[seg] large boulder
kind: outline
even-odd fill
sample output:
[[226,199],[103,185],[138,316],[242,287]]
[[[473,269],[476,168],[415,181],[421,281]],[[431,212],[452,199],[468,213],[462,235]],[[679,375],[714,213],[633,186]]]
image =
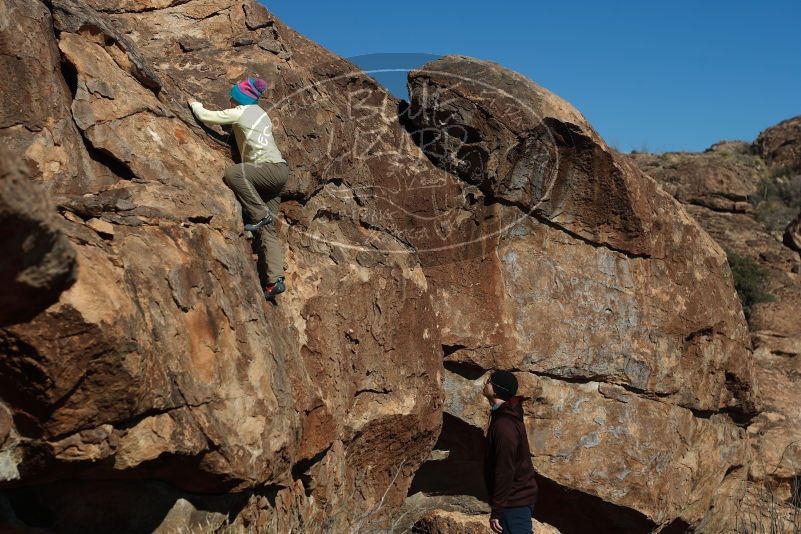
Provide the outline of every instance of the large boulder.
[[0,265],[0,326],[29,320],[57,300],[60,293],[74,283],[76,266],[74,250],[59,226],[59,219],[55,214],[55,210],[40,184],[33,183],[29,178],[28,169],[23,167],[7,148],[0,144],[0,227],[10,230],[0,245],[0,254],[5,260]]
[[[543,478],[542,502],[560,501],[558,488],[570,492],[573,505],[587,512],[585,527],[598,523],[632,532],[701,521],[728,469],[743,462],[744,426],[758,410],[747,328],[724,253],[675,200],[626,158],[611,150],[572,106],[531,81],[496,64],[462,56],[446,56],[409,73],[410,104],[404,121],[431,160],[458,177],[452,196],[465,199],[451,236],[462,249],[440,251],[438,260],[424,263],[445,348],[446,431],[480,435],[488,417],[479,394],[484,372],[496,368],[515,369],[529,401],[527,426],[535,466]],[[456,478],[447,489],[448,453],[425,464],[420,476],[441,482],[429,493],[459,492],[459,487],[476,487]],[[565,532],[582,523],[581,514],[547,514],[555,505],[543,504],[538,514]],[[466,465],[472,460],[456,453],[454,460]]]
[[[47,244],[65,259],[30,318],[19,314],[0,332],[2,389],[2,484],[10,498],[4,511],[45,510],[32,524],[61,529],[106,528],[142,517],[155,528],[175,503],[197,492],[240,496],[228,507],[242,512],[231,520],[265,530],[276,524],[330,531],[367,528],[384,520],[402,502],[412,475],[435,441],[440,427],[441,348],[427,284],[417,253],[387,224],[361,222],[360,210],[377,211],[398,192],[360,197],[361,187],[393,180],[376,159],[374,167],[349,156],[357,133],[349,116],[348,94],[356,85],[397,107],[385,90],[350,64],[293,32],[254,2],[231,1],[164,3],[2,0],[2,45],[3,93],[3,141],[29,170],[30,185],[47,188],[59,211],[47,207],[24,185],[12,191],[43,211],[33,217],[56,218],[64,238],[39,239],[27,223],[18,225],[19,239],[36,240],[41,269],[51,273]],[[265,302],[237,203],[221,179],[232,154],[225,130],[200,127],[185,104],[191,96],[211,107],[225,105],[230,84],[249,72],[270,79],[277,140],[294,171],[278,228],[287,245],[288,292],[276,307]],[[361,127],[402,138],[406,131],[380,116],[364,116]],[[106,491],[85,491],[86,480],[109,480]],[[437,173],[413,144],[405,154]],[[73,286],[67,283],[72,249],[78,269]],[[167,485],[157,502],[150,478]],[[142,484],[114,484],[121,480],[141,480]]]
[[[722,250],[686,213],[683,208],[627,159],[611,151],[573,108],[534,83],[495,64],[458,56],[447,56],[410,73],[411,118],[420,134],[433,137],[425,141],[426,152],[438,161],[454,156],[465,180],[475,182],[482,202],[471,209],[490,220],[481,246],[496,252],[483,261],[426,270],[436,290],[444,343],[455,348],[447,360],[490,367],[523,368],[560,378],[596,380],[619,384],[691,409],[752,412],[747,330]],[[481,285],[473,291],[455,291],[467,282]],[[476,309],[483,309],[478,321],[464,321]],[[503,229],[493,234],[489,228],[493,223]],[[720,305],[708,307],[709,297]]]

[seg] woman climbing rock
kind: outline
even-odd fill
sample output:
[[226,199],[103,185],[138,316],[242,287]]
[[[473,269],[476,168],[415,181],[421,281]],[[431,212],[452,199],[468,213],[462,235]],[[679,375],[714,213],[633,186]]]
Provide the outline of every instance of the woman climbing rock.
[[258,265],[260,276],[267,282],[263,293],[268,300],[285,290],[283,271],[283,247],[278,239],[275,224],[279,211],[280,193],[287,181],[289,169],[274,140],[270,117],[258,104],[258,100],[267,88],[267,82],[261,79],[248,78],[235,84],[230,91],[230,103],[236,107],[220,111],[205,110],[201,103],[190,99],[189,104],[194,114],[200,121],[210,124],[232,124],[241,158],[241,163],[231,165],[225,168],[224,181],[234,192],[243,207],[243,212],[250,222],[243,227],[258,239]]

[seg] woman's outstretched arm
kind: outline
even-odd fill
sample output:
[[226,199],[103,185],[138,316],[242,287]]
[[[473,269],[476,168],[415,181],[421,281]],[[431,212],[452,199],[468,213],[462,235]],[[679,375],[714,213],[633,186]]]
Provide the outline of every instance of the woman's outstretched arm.
[[206,110],[200,102],[192,101],[189,104],[195,116],[204,123],[213,124],[235,124],[243,114],[245,106],[239,106],[225,110],[217,111]]

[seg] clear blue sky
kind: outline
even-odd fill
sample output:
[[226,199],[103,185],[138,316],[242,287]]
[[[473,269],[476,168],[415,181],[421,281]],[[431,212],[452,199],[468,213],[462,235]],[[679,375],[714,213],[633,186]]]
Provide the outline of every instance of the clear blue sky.
[[[344,58],[377,53],[462,54],[493,61],[519,72],[573,103],[609,143],[624,151],[646,148],[651,151],[684,150],[700,151],[721,139],[753,140],[761,130],[781,120],[801,114],[801,0],[663,1],[509,1],[493,3],[468,0],[408,0],[396,3],[356,0],[341,2],[314,0],[262,1],[282,22]],[[405,98],[405,86],[397,75],[385,83],[397,95]]]

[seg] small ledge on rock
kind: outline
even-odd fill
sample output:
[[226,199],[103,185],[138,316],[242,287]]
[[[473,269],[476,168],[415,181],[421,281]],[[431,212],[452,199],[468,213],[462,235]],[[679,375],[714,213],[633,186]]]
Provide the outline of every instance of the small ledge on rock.
[[93,218],[88,220],[85,224],[97,232],[101,237],[106,238],[113,238],[115,233],[113,225],[107,221],[97,218]]

